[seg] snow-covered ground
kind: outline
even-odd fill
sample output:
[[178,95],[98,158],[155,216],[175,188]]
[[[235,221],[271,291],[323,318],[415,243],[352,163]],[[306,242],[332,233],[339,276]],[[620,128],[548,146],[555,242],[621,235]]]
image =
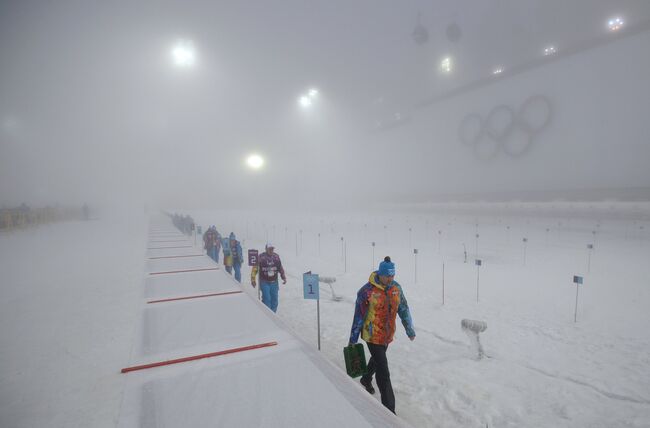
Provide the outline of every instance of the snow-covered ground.
[[[417,339],[410,343],[401,329],[387,352],[397,401],[397,414],[415,426],[476,427],[650,427],[650,227],[647,221],[633,220],[640,208],[620,207],[622,220],[607,219],[609,206],[586,208],[573,218],[568,205],[556,218],[548,205],[540,204],[544,216],[479,215],[371,213],[300,216],[234,212],[191,212],[201,225],[215,224],[222,233],[235,232],[244,242],[244,247],[263,249],[264,240],[272,240],[288,271],[289,281],[281,290],[278,315],[308,341],[316,345],[316,304],[302,297],[301,273],[308,271],[338,278],[333,288],[342,301],[331,300],[328,287],[322,284],[321,318],[322,352],[343,370],[342,348],[347,343],[356,292],[383,256],[390,255],[397,264],[397,278],[406,293],[416,327]],[[486,321],[489,328],[480,336],[487,357],[478,361],[476,349],[459,325],[464,318]],[[578,296],[577,324],[574,320],[576,293],[573,275],[585,277]],[[480,298],[476,303],[477,269],[474,263],[477,251],[483,262],[479,275]],[[445,270],[445,301],[442,305],[442,264]],[[416,280],[414,248],[418,248]],[[594,246],[589,261],[588,243]],[[528,239],[524,263],[524,237]],[[373,259],[371,241],[376,243]],[[464,247],[469,255],[464,263]]]
[[106,221],[70,222],[52,224],[0,234],[0,427],[84,427],[117,426],[125,379],[120,370],[133,345],[138,309],[145,251],[146,221],[143,215],[130,215]]
[[[297,215],[215,211],[190,213],[204,227],[214,223],[222,233],[236,232],[245,247],[262,249],[264,241],[273,240],[290,277],[280,293],[279,317],[307,342],[316,346],[316,303],[302,299],[301,274],[307,270],[338,278],[333,290],[342,300],[331,300],[329,287],[321,285],[321,353],[344,371],[342,348],[347,343],[355,295],[382,257],[389,254],[397,264],[397,280],[402,284],[415,322],[417,338],[411,343],[400,329],[388,353],[399,417],[416,426],[449,427],[650,427],[650,265],[650,225],[631,216],[616,221],[604,215],[557,216],[545,211],[544,216],[479,215],[371,213]],[[129,406],[127,377],[118,371],[128,363],[124,355],[137,356],[141,325],[147,233],[147,219],[140,213],[116,219],[114,215],[98,221],[54,224],[0,234],[0,426],[116,426]],[[485,321],[489,327],[480,337],[487,356],[480,360],[459,324],[465,318]],[[156,396],[161,400],[181,398],[207,385],[197,376],[170,392],[168,380],[150,384],[171,395]],[[585,276],[579,291],[577,323],[573,323],[576,291],[572,275]],[[476,301],[477,273],[475,252],[483,262],[480,272],[480,302]],[[442,305],[442,264],[445,268],[445,301]],[[587,244],[594,244],[589,272]],[[220,379],[222,368],[208,372]],[[413,249],[417,247],[417,282]],[[173,422],[175,414],[159,414]],[[246,282],[250,272],[246,267],[242,273]],[[527,237],[525,266],[523,237]]]
[[[104,427],[204,427],[208,426],[257,427],[314,426],[397,427],[407,425],[369,396],[343,372],[294,334],[284,323],[256,299],[256,293],[242,287],[171,225],[170,219],[157,214],[147,230],[140,219],[122,219],[133,227],[115,227],[115,219],[48,225],[3,236],[3,289],[0,298],[3,319],[0,388],[0,427]],[[44,247],[54,254],[50,260],[36,260],[31,249]]]

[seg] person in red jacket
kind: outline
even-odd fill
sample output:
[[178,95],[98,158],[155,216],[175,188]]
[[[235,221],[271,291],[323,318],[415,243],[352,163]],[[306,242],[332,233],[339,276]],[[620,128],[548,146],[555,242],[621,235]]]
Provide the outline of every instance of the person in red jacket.
[[259,256],[256,264],[251,271],[251,286],[256,287],[256,277],[259,273],[260,288],[262,293],[262,300],[265,305],[270,308],[273,312],[277,312],[278,302],[278,292],[279,288],[278,279],[278,272],[284,284],[286,284],[286,277],[279,255],[274,252],[274,245],[271,243],[266,243],[266,251]]

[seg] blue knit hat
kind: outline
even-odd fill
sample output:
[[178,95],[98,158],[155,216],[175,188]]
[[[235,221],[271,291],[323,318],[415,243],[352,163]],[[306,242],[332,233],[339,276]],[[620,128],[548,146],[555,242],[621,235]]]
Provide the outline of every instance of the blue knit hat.
[[379,264],[378,273],[378,275],[383,276],[394,276],[396,271],[395,270],[395,265],[391,260],[389,256],[386,256],[383,261]]
[[229,236],[229,239],[234,240],[236,239],[234,232],[231,232]]

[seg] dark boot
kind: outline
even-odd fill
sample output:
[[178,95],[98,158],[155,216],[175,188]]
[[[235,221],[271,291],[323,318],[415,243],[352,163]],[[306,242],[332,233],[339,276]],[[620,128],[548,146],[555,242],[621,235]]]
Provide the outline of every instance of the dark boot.
[[372,385],[372,378],[367,380],[362,377],[360,379],[360,383],[363,385],[367,392],[371,393],[369,394],[374,394],[375,392],[375,390],[373,386]]

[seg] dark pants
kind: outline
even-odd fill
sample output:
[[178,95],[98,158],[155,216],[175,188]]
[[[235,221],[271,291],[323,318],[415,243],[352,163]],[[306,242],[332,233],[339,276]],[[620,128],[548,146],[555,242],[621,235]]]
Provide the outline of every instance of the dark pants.
[[376,380],[378,388],[380,392],[382,404],[392,412],[395,413],[395,399],[390,378],[390,375],[386,355],[387,345],[379,345],[371,343],[366,343],[371,356],[367,366],[367,373],[362,377],[365,383],[372,381],[373,375],[376,375]]

